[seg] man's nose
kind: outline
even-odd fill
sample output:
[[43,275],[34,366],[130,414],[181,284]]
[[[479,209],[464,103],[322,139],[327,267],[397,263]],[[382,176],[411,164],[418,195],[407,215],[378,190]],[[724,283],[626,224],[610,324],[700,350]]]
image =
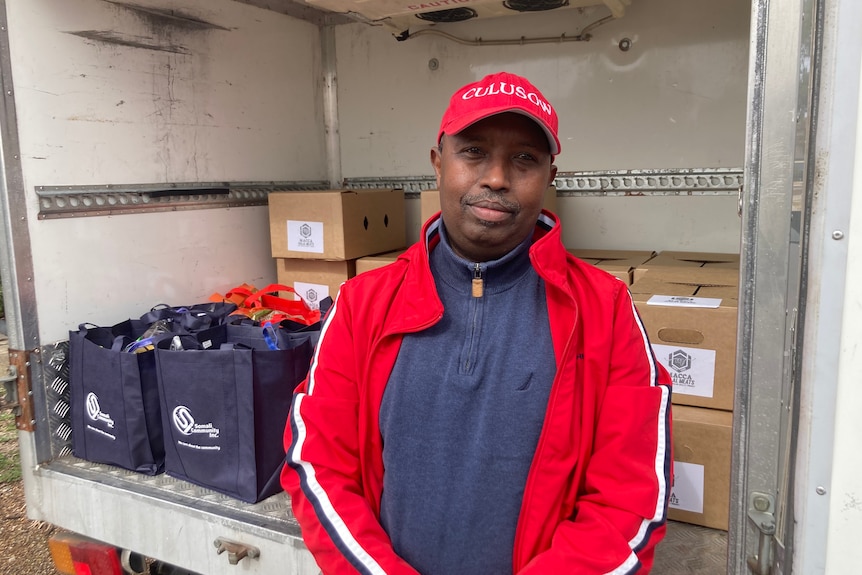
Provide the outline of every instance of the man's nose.
[[510,178],[510,164],[502,156],[490,155],[484,165],[481,182],[482,186],[497,191],[505,191],[509,188]]

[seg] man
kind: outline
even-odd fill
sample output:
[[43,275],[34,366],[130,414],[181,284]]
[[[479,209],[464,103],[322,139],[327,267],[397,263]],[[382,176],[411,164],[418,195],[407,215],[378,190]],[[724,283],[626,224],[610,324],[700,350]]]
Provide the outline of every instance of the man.
[[654,358],[626,286],[612,276],[572,257],[564,248],[557,217],[541,209],[544,193],[557,174],[552,158],[560,151],[557,114],[539,91],[524,78],[501,72],[464,87],[452,96],[431,155],[441,199],[441,212],[423,225],[423,237],[392,264],[345,282],[326,320],[308,377],[296,393],[286,431],[287,463],[282,478],[307,545],[325,574],[352,573],[450,575],[647,573],[651,567],[655,545],[663,535],[670,476],[670,379]]

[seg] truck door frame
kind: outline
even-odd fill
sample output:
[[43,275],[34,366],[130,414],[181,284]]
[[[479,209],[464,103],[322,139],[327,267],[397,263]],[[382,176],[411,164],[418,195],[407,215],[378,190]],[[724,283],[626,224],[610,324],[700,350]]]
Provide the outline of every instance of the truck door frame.
[[[6,326],[10,353],[21,352],[26,358],[26,372],[18,374],[28,382],[41,381],[41,370],[39,333],[33,265],[26,194],[21,164],[15,94],[12,79],[6,4],[5,0],[0,0],[0,102],[0,148],[2,155],[0,166],[0,215],[2,222],[3,241],[0,245],[0,277],[2,281]],[[32,484],[32,469],[38,463],[50,459],[50,436],[44,409],[33,409],[34,420],[22,421],[21,415],[17,417],[18,438],[20,447],[22,474],[27,494],[27,486]],[[32,403],[45,403],[44,388],[37,385],[32,388],[32,397],[27,399]]]
[[787,574],[793,572],[813,575],[826,572],[828,551],[835,567],[849,569],[855,552],[834,543],[836,533],[850,530],[830,524],[830,500],[835,474],[848,480],[859,469],[836,458],[834,444],[841,434],[834,422],[840,403],[842,347],[848,297],[848,236],[853,226],[851,206],[860,101],[860,5],[852,0],[795,0],[781,3],[753,0],[752,5],[749,95],[744,193],[741,197],[742,233],[740,302],[728,569],[728,573]]

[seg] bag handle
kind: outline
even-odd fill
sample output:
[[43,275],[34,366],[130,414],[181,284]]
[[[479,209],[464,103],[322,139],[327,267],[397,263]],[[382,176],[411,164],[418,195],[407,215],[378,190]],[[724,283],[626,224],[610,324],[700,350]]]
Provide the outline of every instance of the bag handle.
[[310,308],[304,299],[292,300],[272,294],[280,292],[285,292],[298,295],[294,288],[281,284],[271,284],[254,293],[245,300],[244,307],[254,310],[263,309],[279,312],[267,318],[270,322],[277,323],[285,319],[290,319],[306,325],[317,323],[320,319],[320,312]]
[[245,299],[257,291],[257,290],[253,285],[246,283],[233,287],[223,295],[218,293],[213,293],[209,298],[210,301],[218,303],[221,302],[228,302],[236,304],[240,308],[245,300]]
[[282,291],[298,295],[294,288],[281,284],[273,283],[275,284],[270,284],[258,290],[246,297],[244,301],[245,307],[262,307],[260,300],[264,295],[275,294]]

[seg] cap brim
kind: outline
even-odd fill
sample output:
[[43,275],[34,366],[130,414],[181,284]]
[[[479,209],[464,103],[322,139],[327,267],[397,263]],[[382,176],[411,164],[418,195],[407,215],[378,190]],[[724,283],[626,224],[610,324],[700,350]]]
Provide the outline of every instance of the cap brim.
[[497,108],[486,108],[470,114],[466,114],[462,116],[442,127],[438,136],[438,143],[444,133],[452,135],[457,134],[471,125],[477,122],[492,116],[507,112],[517,113],[530,118],[538,124],[545,133],[549,144],[550,154],[554,156],[558,155],[560,151],[560,145],[557,138],[546,124],[540,118],[517,106],[502,106]]

